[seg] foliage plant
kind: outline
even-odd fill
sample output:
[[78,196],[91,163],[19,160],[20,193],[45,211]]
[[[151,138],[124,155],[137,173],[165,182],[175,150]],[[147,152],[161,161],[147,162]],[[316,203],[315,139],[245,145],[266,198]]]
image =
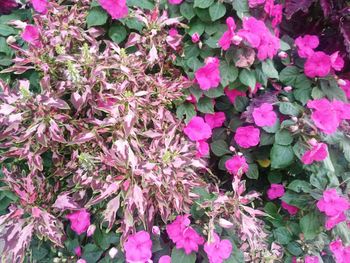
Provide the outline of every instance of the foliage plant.
[[350,125],[350,80],[347,75],[349,51],[349,5],[346,1],[328,0],[165,0],[29,1],[0,0],[0,179],[0,247],[2,262],[159,262],[210,263],[233,262],[350,262],[349,199]]

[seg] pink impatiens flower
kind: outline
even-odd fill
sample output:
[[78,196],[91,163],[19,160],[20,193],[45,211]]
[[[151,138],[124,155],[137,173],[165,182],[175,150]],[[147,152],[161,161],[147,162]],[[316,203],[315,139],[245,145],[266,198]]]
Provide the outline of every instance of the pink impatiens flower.
[[103,9],[104,9],[111,15],[112,19],[118,19],[126,17],[128,14],[128,8],[126,4],[126,0],[98,0],[99,3]]
[[266,126],[270,127],[274,125],[276,123],[277,117],[276,113],[273,111],[273,107],[272,104],[267,103],[263,103],[260,107],[254,108],[253,112],[252,116],[253,114],[254,121],[257,126],[262,127]]
[[222,126],[226,119],[225,114],[224,112],[216,112],[213,114],[205,114],[205,116],[204,118],[206,123],[213,129]]
[[301,159],[304,164],[311,164],[315,161],[322,161],[327,158],[328,154],[327,147],[327,145],[323,143],[319,143],[315,140],[310,140],[310,142],[309,142],[312,147],[311,149],[305,152]]
[[228,28],[221,37],[218,42],[218,45],[224,50],[228,50],[230,47],[233,40],[233,38],[235,35],[234,30],[236,29],[236,25],[234,20],[231,16],[226,19],[226,23]]
[[210,57],[206,59],[206,62],[204,66],[198,69],[195,73],[195,78],[199,85],[200,89],[205,90],[209,90],[209,89],[218,87],[219,84],[221,79],[220,76],[220,68],[219,70],[220,63],[219,59],[215,57]]
[[248,148],[253,147],[258,145],[260,141],[260,131],[259,129],[254,127],[255,126],[244,126],[246,127],[241,127],[237,128],[234,138],[234,139],[239,146],[243,148]]
[[197,157],[200,157],[198,158],[205,156],[209,154],[209,144],[205,141],[197,141],[196,144],[197,153]]
[[169,3],[173,5],[178,5],[182,3],[184,1],[182,0],[168,0]]
[[249,6],[250,8],[254,8],[265,3],[265,0],[249,0]]
[[340,84],[339,83],[339,87],[345,92],[347,98],[350,99],[350,81],[348,80],[342,80],[344,81]]
[[188,219],[189,215],[183,216],[177,216],[176,220],[172,223],[167,225],[166,230],[169,237],[176,245],[176,248],[179,249],[183,248],[186,254],[190,254],[193,251],[198,252],[198,246],[203,244],[204,240],[193,228],[189,226],[190,220]]
[[330,217],[327,217],[325,225],[325,228],[328,230],[330,230],[340,223],[346,221],[346,217],[344,211],[343,213],[339,213],[338,215]]
[[343,197],[339,196],[335,188],[331,189],[329,189],[323,192],[323,197],[317,202],[317,206],[320,211],[325,213],[328,216],[335,216],[349,209],[349,201]]
[[200,40],[200,36],[197,32],[195,33],[191,36],[191,39],[193,43],[198,43]]
[[319,39],[318,36],[314,35],[306,35],[303,37],[298,37],[295,41],[295,45],[297,46],[298,50],[298,55],[303,58],[307,58],[313,54],[314,53],[314,49],[318,47],[319,43]]
[[267,191],[267,195],[270,200],[273,200],[279,198],[283,196],[285,192],[284,186],[281,184],[271,184],[270,188]]
[[132,263],[147,262],[151,259],[152,255],[152,241],[151,241],[149,233],[145,231],[140,231],[132,235],[130,235],[124,245],[126,259],[128,263]]
[[339,55],[339,51],[336,52],[331,55],[330,54],[331,61],[331,65],[333,69],[337,71],[341,71],[343,69],[344,65],[344,59]]
[[235,155],[230,159],[225,162],[225,166],[229,173],[235,176],[241,177],[239,176],[241,176],[248,171],[249,167],[244,156]]
[[213,235],[214,239],[213,242],[206,242],[204,245],[204,250],[206,253],[208,257],[210,263],[222,263],[222,262],[230,257],[232,250],[232,245],[230,241],[226,239],[220,241],[220,237],[215,233]]
[[157,262],[160,263],[171,263],[171,257],[167,255],[160,257],[159,261]]
[[79,235],[87,231],[87,230],[90,225],[90,213],[88,212],[84,209],[77,211],[67,215],[66,218],[70,220],[71,225],[71,229]]
[[316,256],[306,256],[305,259],[304,263],[319,263],[319,258]]
[[35,11],[42,14],[46,14],[47,12],[48,4],[48,0],[31,0],[31,2]]
[[319,52],[315,52],[308,57],[307,59],[304,67],[305,75],[311,78],[320,77],[324,77],[328,75],[330,73],[332,64],[330,56],[324,53],[325,52],[317,51]]
[[206,123],[202,117],[194,116],[190,121],[184,129],[184,133],[193,141],[202,141],[210,138],[212,134],[212,130],[210,126]]
[[286,211],[287,210],[290,215],[294,215],[298,213],[299,209],[298,207],[291,205],[287,204],[286,202],[282,201],[281,203],[282,209],[283,207]]
[[34,46],[39,47],[41,46],[40,39],[40,35],[39,31],[37,27],[33,25],[27,25],[21,35],[22,39],[28,43]]
[[329,245],[329,247],[335,258],[337,263],[346,263],[350,262],[350,246],[344,247],[341,240],[334,240],[336,241],[332,241]]
[[229,99],[232,104],[234,104],[236,98],[239,96],[245,97],[246,95],[246,93],[235,89],[230,90],[227,86],[224,90],[225,94]]

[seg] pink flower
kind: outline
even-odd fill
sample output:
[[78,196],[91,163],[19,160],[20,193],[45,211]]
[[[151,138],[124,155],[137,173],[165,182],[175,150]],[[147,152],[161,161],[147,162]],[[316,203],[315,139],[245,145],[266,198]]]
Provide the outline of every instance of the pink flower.
[[279,25],[282,21],[283,11],[283,5],[279,4],[275,5],[274,5],[271,13],[270,14],[271,17],[273,17],[272,24],[273,27],[275,27]]
[[249,167],[244,156],[235,155],[230,159],[225,162],[225,166],[229,173],[235,176],[241,177],[239,176],[241,176],[248,171]]
[[205,122],[213,129],[222,126],[226,119],[225,114],[224,112],[216,112],[213,114],[205,114]]
[[327,217],[325,225],[325,228],[328,230],[330,230],[340,223],[346,221],[346,217],[344,212],[342,212],[335,216],[329,217]]
[[182,0],[168,0],[169,3],[173,5],[178,5],[182,3],[184,1]]
[[169,30],[169,34],[166,38],[166,41],[170,47],[174,50],[178,50],[176,49],[181,45],[182,39],[182,35],[179,34],[177,29],[176,28],[172,28]]
[[319,51],[320,52],[315,52],[308,57],[307,59],[304,67],[305,75],[311,78],[319,77],[323,77],[327,76],[330,72],[331,68],[331,57],[323,52]]
[[320,211],[325,213],[326,215],[331,217],[336,216],[340,213],[341,213],[349,209],[349,204],[348,200],[343,197],[339,196],[336,190],[337,189],[329,189],[323,192],[323,197],[317,202],[317,206]]
[[67,215],[66,218],[70,220],[71,225],[71,229],[79,235],[87,231],[87,230],[90,225],[90,213],[88,212],[84,209],[77,211]]
[[22,39],[28,43],[34,46],[39,47],[41,46],[40,39],[40,35],[39,31],[37,27],[33,25],[27,25],[21,35]]
[[160,263],[171,263],[171,257],[167,255],[160,257],[159,261],[157,262]]
[[225,94],[229,99],[232,104],[234,104],[236,97],[240,96],[245,97],[246,95],[246,93],[238,90],[234,89],[231,90],[226,87],[224,90]]
[[340,87],[345,93],[348,99],[350,99],[350,81],[348,80],[344,80],[344,84],[343,85],[339,85]]
[[304,58],[308,58],[310,56],[314,53],[314,49],[318,47],[319,43],[319,39],[318,36],[312,35],[306,35],[303,37],[298,37],[295,41],[295,45],[296,45],[298,49],[298,53],[300,57]]
[[14,9],[18,7],[18,3],[14,0],[3,0],[1,1],[0,2],[0,14],[7,14],[9,13]]
[[334,133],[337,129],[340,123],[340,119],[338,115],[338,111],[336,111],[331,102],[326,99],[319,99],[317,100],[311,100],[307,103],[307,107],[311,109],[314,109],[312,113],[311,117],[316,126],[320,129],[326,134],[330,134]]
[[226,23],[228,28],[221,37],[218,42],[218,45],[224,50],[228,50],[231,45],[231,44],[235,35],[234,30],[236,29],[236,25],[234,20],[231,16],[226,19]]
[[331,61],[331,65],[333,69],[337,71],[341,71],[343,69],[344,65],[344,61],[342,57],[340,56],[339,55],[339,51],[336,52],[331,55],[330,54]]
[[205,141],[197,141],[196,143],[197,153],[197,157],[200,157],[198,158],[205,156],[209,154],[209,144]]
[[319,258],[316,256],[306,256],[305,259],[305,263],[319,263]]
[[31,2],[35,11],[42,14],[46,14],[47,12],[48,5],[48,1],[46,0],[31,0]]
[[78,259],[76,263],[87,263],[86,260],[82,259],[79,259],[79,261]]
[[190,222],[189,218],[188,220],[189,215],[184,215],[186,216],[177,216],[176,220],[172,223],[168,225],[167,224],[166,230],[170,239],[176,244],[176,248],[179,249],[183,248],[186,254],[190,254],[193,251],[198,252],[198,246],[203,244],[204,240],[193,228],[189,226]]
[[288,211],[290,215],[294,215],[298,213],[299,209],[299,208],[292,205],[287,204],[286,202],[282,201],[281,204],[282,208],[283,208]]
[[99,3],[103,9],[104,9],[111,15],[112,19],[120,19],[126,17],[128,14],[128,8],[126,4],[126,0],[98,0]]
[[341,240],[334,240],[336,241],[332,241],[329,245],[329,247],[332,252],[333,253],[337,263],[346,263],[350,262],[350,246],[344,247]]
[[197,32],[195,33],[191,36],[191,39],[193,43],[198,43],[200,40],[200,36]]
[[312,145],[312,148],[304,153],[301,160],[304,164],[311,164],[315,161],[322,161],[327,158],[328,154],[327,147],[327,145],[323,143],[320,143],[316,142],[316,143]]
[[215,233],[214,234],[214,239],[212,243],[206,242],[204,245],[204,250],[206,253],[208,257],[210,263],[222,263],[222,262],[230,257],[232,250],[232,245],[230,241],[226,239],[220,241],[220,237]]
[[259,5],[263,5],[261,4],[265,3],[265,0],[249,0],[249,6],[250,8],[254,8],[258,6]]
[[277,117],[276,113],[273,111],[273,107],[272,104],[267,103],[263,103],[260,107],[256,108],[254,108],[253,112],[253,116],[255,124],[260,127],[267,126],[272,126],[276,123]]
[[206,123],[205,123],[203,118],[202,117],[194,116],[184,129],[184,133],[193,141],[200,141],[205,140],[210,138],[212,134],[212,130],[210,126]]
[[208,90],[212,88],[216,88],[219,84],[221,79],[220,76],[220,68],[219,70],[220,63],[218,58],[214,57],[210,57],[206,59],[206,61],[205,66],[202,67],[198,69],[195,73],[195,77],[200,87],[200,89],[204,90]]
[[149,233],[145,231],[140,231],[132,235],[130,235],[127,240],[125,244],[124,243],[125,254],[127,262],[131,263],[146,262],[151,259],[152,255],[152,241],[151,241]]
[[81,257],[82,254],[81,247],[79,246],[74,249],[74,253],[79,257]]
[[240,147],[244,148],[248,148],[259,145],[260,139],[260,131],[259,129],[252,126],[244,126],[246,127],[241,127],[237,128],[236,133],[234,137],[234,139]]
[[270,200],[273,200],[279,198],[283,196],[285,192],[284,186],[281,184],[271,184],[270,188],[267,191],[267,195]]

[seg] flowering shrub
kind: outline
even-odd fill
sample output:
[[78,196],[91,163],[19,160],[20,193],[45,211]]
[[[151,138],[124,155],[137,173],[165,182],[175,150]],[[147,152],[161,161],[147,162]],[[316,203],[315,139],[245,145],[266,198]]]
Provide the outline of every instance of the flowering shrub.
[[[0,17],[0,133],[1,165],[0,248],[4,262],[186,262],[348,262],[350,245],[349,216],[349,170],[350,154],[349,125],[350,114],[348,68],[346,48],[349,42],[345,5],[329,0],[312,1],[236,0],[186,0],[138,1],[130,0],[66,1],[32,0],[23,5],[10,0],[0,1],[1,12],[5,14]],[[312,12],[318,13],[325,31],[332,28],[341,32],[343,43],[329,49],[321,30],[299,31],[295,19],[296,15],[312,17]],[[326,18],[342,20],[332,23]]]

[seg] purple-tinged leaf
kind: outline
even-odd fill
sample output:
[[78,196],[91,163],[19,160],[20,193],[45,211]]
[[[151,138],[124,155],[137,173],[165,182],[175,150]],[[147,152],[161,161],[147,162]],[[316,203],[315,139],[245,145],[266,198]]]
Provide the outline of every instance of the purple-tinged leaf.
[[90,200],[86,205],[86,207],[88,207],[92,205],[94,205],[100,202],[115,193],[119,188],[118,184],[114,183],[113,183],[109,185],[108,186],[105,190],[103,189],[101,190],[101,194],[98,196]]
[[17,108],[13,106],[8,104],[1,104],[0,107],[0,114],[7,115],[8,115],[15,111],[16,109]]
[[45,134],[46,126],[46,124],[45,123],[41,123],[38,127],[37,130],[36,137],[39,143],[43,145],[43,146],[47,146],[47,138]]
[[61,193],[57,198],[54,204],[53,203],[53,208],[55,208],[63,211],[68,209],[73,210],[82,208],[72,199],[74,198],[70,197],[68,193]]
[[118,194],[118,196],[109,201],[107,204],[106,210],[103,213],[104,222],[107,222],[108,224],[108,229],[110,229],[112,228],[116,218],[116,214],[120,206],[120,197]]
[[65,109],[68,110],[70,109],[69,105],[63,100],[56,98],[50,98],[42,102],[44,104],[42,105],[48,106],[54,108],[65,110]]
[[310,7],[315,0],[286,0],[285,5],[285,10],[287,19],[290,19],[296,12],[300,11],[307,12]]
[[320,4],[321,6],[325,17],[328,17],[330,14],[332,10],[331,2],[330,1],[332,0],[320,0]]
[[62,143],[66,143],[66,141],[63,136],[63,134],[56,122],[52,119],[50,121],[50,125],[49,129],[50,135],[52,140],[55,141]]
[[90,132],[84,132],[79,134],[73,138],[71,144],[81,144],[89,141],[95,138],[96,137],[94,133]]
[[348,52],[348,57],[350,57],[350,21],[345,20],[341,23],[340,28],[340,29],[344,39],[344,45],[346,46],[347,54]]
[[132,113],[131,109],[129,112],[124,118],[123,126],[126,138],[128,135],[129,137],[129,135],[134,124],[136,120],[136,116],[135,115],[133,111]]

